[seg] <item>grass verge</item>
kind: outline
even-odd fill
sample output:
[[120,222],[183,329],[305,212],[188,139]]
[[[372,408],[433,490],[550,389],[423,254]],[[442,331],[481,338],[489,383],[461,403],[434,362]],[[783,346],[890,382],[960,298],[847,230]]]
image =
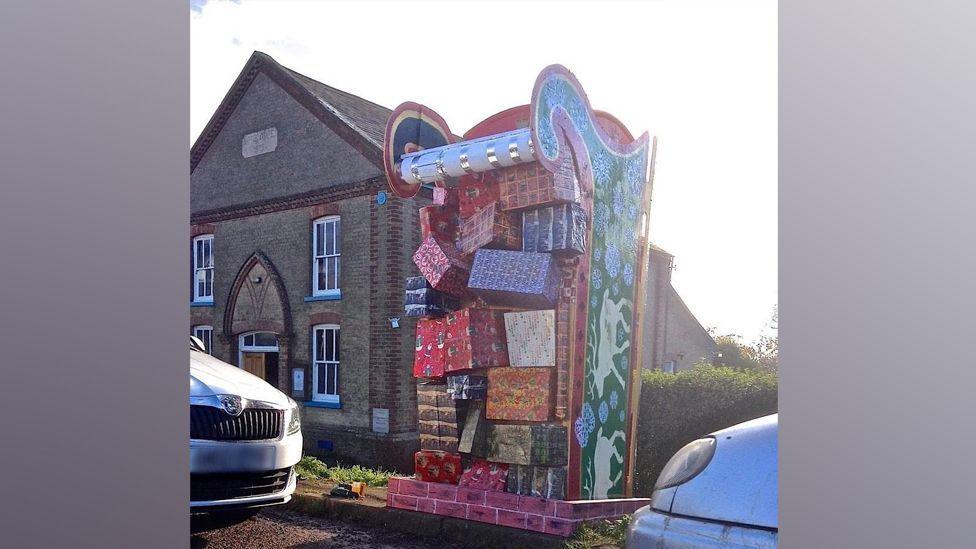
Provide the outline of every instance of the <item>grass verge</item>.
[[339,464],[331,466],[312,456],[304,456],[296,466],[296,472],[305,478],[328,480],[338,483],[363,482],[369,486],[376,487],[387,486],[389,477],[396,474],[395,472],[368,468],[357,465],[346,467]]

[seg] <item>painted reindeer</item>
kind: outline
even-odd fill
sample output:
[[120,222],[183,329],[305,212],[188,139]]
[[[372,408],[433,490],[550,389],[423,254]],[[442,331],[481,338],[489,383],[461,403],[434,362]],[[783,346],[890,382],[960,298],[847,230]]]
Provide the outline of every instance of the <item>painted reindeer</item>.
[[603,435],[603,425],[597,431],[596,443],[593,455],[593,484],[591,496],[594,499],[605,499],[609,497],[609,491],[619,483],[623,473],[623,467],[614,478],[610,477],[611,459],[615,460],[618,464],[623,465],[623,458],[616,448],[616,441],[625,439],[625,432],[616,430],[609,438]]
[[630,324],[622,313],[623,306],[630,306],[631,301],[623,297],[615,304],[607,293],[604,297],[598,321],[598,339],[592,366],[594,390],[598,398],[602,399],[606,384],[605,379],[613,374],[623,387],[626,387],[625,379],[614,365],[613,357],[629,349],[631,344],[628,336],[621,344],[617,342],[617,325],[623,322],[623,330],[629,336],[631,329]]

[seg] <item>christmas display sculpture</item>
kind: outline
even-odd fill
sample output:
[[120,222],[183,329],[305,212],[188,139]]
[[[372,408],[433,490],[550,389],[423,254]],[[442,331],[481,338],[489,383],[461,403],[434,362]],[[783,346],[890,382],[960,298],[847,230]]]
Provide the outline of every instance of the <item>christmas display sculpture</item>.
[[[386,168],[391,190],[400,198],[414,197],[423,186],[433,187],[434,204],[420,210],[425,241],[413,258],[432,288],[446,295],[454,310],[438,307],[412,308],[428,318],[419,323],[417,377],[421,393],[450,383],[452,395],[465,395],[450,411],[450,425],[423,429],[457,430],[462,468],[478,474],[491,470],[494,488],[465,501],[460,488],[418,487],[413,479],[393,479],[388,499],[391,506],[568,535],[581,521],[618,516],[648,502],[631,497],[638,401],[649,212],[655,145],[646,132],[636,139],[615,117],[592,108],[578,80],[565,68],[554,64],[539,73],[529,104],[494,114],[457,139],[440,116],[418,103],[405,103],[395,110],[387,126]],[[442,449],[422,445],[417,462],[440,463]],[[408,299],[420,285],[408,281]],[[429,467],[418,474],[432,479]]]

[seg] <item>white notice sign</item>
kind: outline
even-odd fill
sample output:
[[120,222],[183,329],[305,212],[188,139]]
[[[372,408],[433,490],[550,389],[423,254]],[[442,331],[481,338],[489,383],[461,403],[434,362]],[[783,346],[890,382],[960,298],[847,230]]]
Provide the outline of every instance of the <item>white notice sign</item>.
[[277,132],[275,127],[271,127],[257,132],[247,134],[243,137],[242,146],[242,154],[244,158],[247,158],[271,152],[277,149]]
[[296,367],[293,371],[293,391],[297,393],[302,393],[304,388],[304,370]]
[[372,425],[372,431],[378,433],[389,434],[389,409],[379,408],[373,408]]

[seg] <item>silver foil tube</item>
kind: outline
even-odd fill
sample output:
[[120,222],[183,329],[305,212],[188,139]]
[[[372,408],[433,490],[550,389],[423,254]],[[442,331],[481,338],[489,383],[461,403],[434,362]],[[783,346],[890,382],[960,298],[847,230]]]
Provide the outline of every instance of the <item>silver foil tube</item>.
[[455,178],[468,174],[483,172],[527,162],[536,161],[535,152],[529,128],[525,128],[460,142],[403,155],[399,168],[403,180],[421,184],[438,182],[450,178]]

